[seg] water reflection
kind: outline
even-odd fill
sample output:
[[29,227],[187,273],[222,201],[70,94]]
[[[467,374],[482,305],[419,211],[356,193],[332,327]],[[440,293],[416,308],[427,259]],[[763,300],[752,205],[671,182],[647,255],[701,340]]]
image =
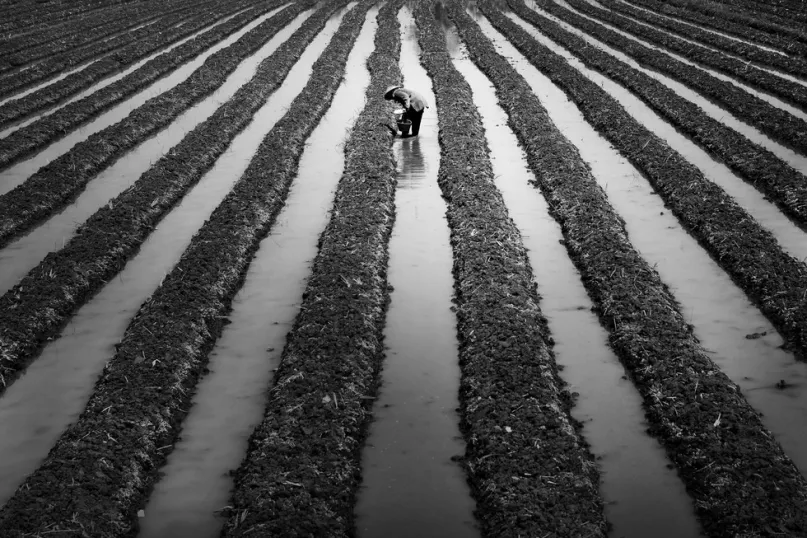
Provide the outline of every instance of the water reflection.
[[401,139],[396,148],[396,159],[399,164],[398,187],[402,189],[415,189],[422,186],[428,172],[428,167],[422,153],[420,137],[410,137]]

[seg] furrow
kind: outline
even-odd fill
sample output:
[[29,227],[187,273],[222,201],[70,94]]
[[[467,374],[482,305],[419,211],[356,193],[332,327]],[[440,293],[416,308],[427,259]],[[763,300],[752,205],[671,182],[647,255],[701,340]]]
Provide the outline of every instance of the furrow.
[[[328,6],[316,13],[272,55],[261,63],[254,77],[212,115],[198,126],[156,163],[132,186],[99,210],[76,230],[75,236],[59,251],[51,253],[0,300],[0,356],[4,357],[0,370],[7,387],[27,364],[36,357],[47,339],[56,335],[73,313],[93,295],[111,278],[118,273],[158,223],[215,162],[236,135],[251,121],[252,115],[278,87],[303,50],[325,24],[336,6]],[[305,9],[306,3],[301,3],[297,9]]]
[[564,8],[553,2],[548,2],[543,9],[601,41],[623,52],[637,61],[642,65],[675,79],[692,88],[744,121],[753,126],[784,145],[807,155],[807,122],[771,105],[765,101],[746,92],[730,83],[721,80],[698,68],[673,59],[668,55],[644,46],[584,17]]
[[579,11],[616,27],[665,50],[676,54],[699,65],[721,72],[737,80],[775,96],[804,110],[807,106],[807,86],[773,75],[746,62],[682,39],[671,34],[636,22],[625,16],[594,6],[586,0],[565,0],[573,7]]
[[[710,360],[680,313],[677,302],[655,272],[630,244],[622,221],[612,208],[574,146],[561,136],[527,83],[495,50],[466,14],[456,7],[451,12],[475,62],[496,85],[500,101],[508,113],[510,123],[524,147],[538,183],[564,233],[567,250],[581,274],[603,325],[610,332],[610,341],[642,395],[651,433],[659,438],[671,457],[695,502],[697,514],[709,536],[752,534],[771,528],[798,534],[807,530],[807,482],[762,425],[758,415],[741,396],[738,388]],[[530,58],[538,47],[518,26],[485,2],[481,8],[490,21]],[[557,68],[549,57],[538,63],[533,56],[533,64],[547,74]]]
[[807,230],[807,178],[766,149],[750,141],[746,137],[707,114],[696,104],[680,96],[660,81],[631,67],[556,24],[518,1],[510,3],[514,12],[579,59],[588,67],[602,73],[632,92],[678,130],[688,136],[713,157],[724,163],[742,179],[764,194],[780,208],[782,212],[803,230]]
[[252,29],[234,43],[208,57],[203,64],[179,84],[144,103],[122,120],[93,134],[41,168],[23,183],[0,197],[0,247],[4,247],[13,239],[25,233],[76,198],[89,182],[127,152],[166,127],[184,111],[216,91],[242,60],[255,52],[269,39],[304,10],[299,2]]
[[420,2],[415,10],[423,64],[433,80],[440,122],[441,163],[438,178],[447,206],[454,260],[455,293],[461,373],[461,427],[468,447],[462,460],[478,507],[477,513],[483,534],[493,536],[543,535],[606,536],[602,501],[598,493],[599,475],[596,465],[569,412],[572,403],[547,342],[549,336],[524,246],[495,185],[480,116],[472,106],[471,89],[453,65],[446,48],[445,38],[426,2]]
[[[163,57],[115,87],[114,100],[110,100],[109,92],[114,90],[107,90],[104,101],[98,96],[93,97],[94,106],[88,106],[88,102],[82,103],[83,114],[74,113],[57,123],[47,121],[14,138],[4,137],[0,143],[1,167],[9,166],[15,159],[9,159],[8,147],[17,148],[11,155],[24,155],[32,152],[51,140],[44,136],[62,136],[92,117],[88,112],[96,112],[105,109],[181,64],[181,60],[191,58],[190,50],[200,52],[215,42],[211,37],[216,36],[220,39],[229,34],[222,32],[227,27],[234,31],[274,7],[275,3],[265,3],[257,9],[250,0],[216,7],[175,29],[170,29],[145,39],[139,40],[129,46],[93,63],[85,69],[18,99],[14,99],[0,106],[0,130],[12,127],[35,113],[41,113],[58,105],[77,93],[129,66],[135,62],[168,46],[213,24],[218,24],[221,19],[240,12],[241,16],[201,39],[197,39],[194,47],[187,46],[172,55],[176,58],[173,62]],[[151,69],[154,64],[159,65],[160,69]]]
[[[0,526],[10,538],[56,529],[68,531],[79,529],[98,537],[131,535],[136,528],[137,510],[143,505],[169,448],[176,441],[192,393],[206,365],[208,353],[221,332],[233,296],[237,291],[261,239],[267,234],[286,197],[308,137],[327,110],[344,72],[346,59],[361,28],[369,4],[365,2],[347,14],[333,39],[315,65],[309,83],[293,102],[287,114],[273,127],[242,177],[198,233],[174,269],[132,321],[114,357],[109,361],[82,416],[65,432],[40,468],[20,488],[0,512]],[[317,13],[332,13],[344,4],[334,3],[322,7]],[[55,482],[70,488],[70,496],[51,486]],[[50,506],[45,515],[42,506]]]
[[326,533],[332,537],[354,535],[353,510],[359,480],[359,459],[383,355],[382,340],[388,296],[386,276],[388,243],[394,217],[395,165],[392,152],[392,127],[385,123],[389,106],[379,97],[387,87],[401,79],[398,58],[400,49],[398,20],[394,17],[402,1],[391,0],[379,12],[374,51],[366,62],[372,79],[366,92],[366,103],[345,144],[345,170],[338,184],[329,221],[320,238],[318,251],[298,315],[288,335],[263,418],[249,440],[248,454],[235,474],[232,508],[222,536],[301,536]]

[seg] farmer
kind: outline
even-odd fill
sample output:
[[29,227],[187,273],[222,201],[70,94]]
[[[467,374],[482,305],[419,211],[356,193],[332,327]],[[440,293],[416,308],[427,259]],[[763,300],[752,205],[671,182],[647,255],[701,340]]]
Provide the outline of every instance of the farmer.
[[384,95],[385,100],[393,100],[399,103],[404,107],[405,111],[402,119],[412,121],[412,128],[411,132],[412,136],[417,136],[419,132],[419,128],[424,110],[428,107],[427,103],[423,96],[416,92],[398,85],[394,85],[387,88]]

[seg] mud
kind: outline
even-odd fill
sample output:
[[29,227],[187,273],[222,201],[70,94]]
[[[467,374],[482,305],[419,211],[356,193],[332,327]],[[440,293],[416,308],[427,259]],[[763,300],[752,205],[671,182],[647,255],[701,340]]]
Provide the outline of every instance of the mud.
[[[642,395],[651,433],[660,439],[694,499],[697,513],[707,535],[721,536],[786,524],[797,534],[807,523],[801,515],[805,513],[804,478],[762,427],[759,417],[738,393],[737,388],[711,362],[694,337],[669,292],[653,270],[628,243],[621,220],[615,215],[575,150],[567,145],[546,119],[546,113],[521,77],[490,46],[486,38],[472,36],[473,25],[458,12],[452,14],[475,62],[483,68],[494,83],[520,141],[524,144],[530,165],[564,233],[564,241],[594,303],[603,327],[609,331],[611,344]],[[546,58],[536,60],[537,45],[516,26],[486,3],[481,3],[484,12],[545,74],[561,64]],[[789,483],[789,506],[782,505],[783,497],[771,504],[763,497],[752,507],[745,493],[750,486],[764,488],[774,495],[785,482]],[[766,477],[756,478],[757,466],[747,455],[769,453],[765,459]],[[705,395],[696,399],[691,394],[693,377]],[[717,417],[719,408],[724,421],[733,416],[729,424],[708,419],[712,414]],[[773,479],[771,474],[774,464],[779,478]],[[669,356],[669,350],[675,350],[674,358]],[[781,516],[772,514],[781,509]]]
[[197,231],[242,175],[260,143],[307,82],[312,66],[337,28],[339,20],[333,18],[300,57],[281,86],[255,114],[249,126],[232,141],[230,148],[154,229],[133,258],[127,262],[125,268],[72,317],[57,339],[46,346],[34,366],[43,360],[45,364],[25,372],[20,389],[13,384],[8,392],[14,397],[6,408],[5,397],[0,400],[0,410],[8,411],[3,425],[11,431],[0,440],[0,460],[10,464],[0,464],[0,481],[5,489],[0,490],[0,497],[7,498],[27,474],[33,472],[68,424],[77,418],[92,391],[92,387],[106,360],[114,354],[114,345],[122,340],[127,324],[175,265]]
[[384,334],[386,353],[378,396],[373,405],[373,419],[362,455],[362,482],[356,508],[357,535],[369,537],[476,537],[474,507],[462,468],[450,459],[466,450],[459,431],[458,400],[459,373],[455,317],[451,310],[452,289],[451,254],[445,210],[437,180],[439,165],[438,118],[430,80],[420,65],[416,29],[409,8],[403,7],[398,16],[402,31],[401,69],[403,76],[402,84],[421,93],[430,105],[424,114],[419,135],[415,138],[396,138],[393,148],[397,165],[396,217],[389,246],[389,283],[392,289]]
[[[246,450],[249,434],[260,421],[272,372],[278,365],[286,334],[299,310],[311,261],[316,254],[317,238],[325,224],[335,185],[342,173],[344,158],[341,147],[334,145],[334,133],[351,125],[363,105],[354,97],[365,92],[369,77],[363,66],[372,48],[377,8],[369,11],[363,28],[348,60],[344,81],[335,94],[332,105],[312,134],[301,158],[299,171],[271,233],[263,240],[249,268],[243,286],[233,300],[233,310],[219,340],[211,353],[208,373],[200,382],[182,431],[182,437],[176,444],[140,520],[140,537],[186,536],[200,538],[219,536],[224,520],[219,511],[228,504],[233,479],[228,471],[237,467]],[[276,113],[288,106],[278,104],[270,108]]]
[[[169,448],[174,444],[192,392],[206,364],[207,356],[224,323],[224,318],[261,238],[267,233],[287,193],[307,137],[326,110],[341,79],[348,54],[364,20],[365,10],[353,9],[317,63],[305,90],[297,97],[284,118],[277,123],[242,178],[202,228],[178,264],[135,317],[116,352],[106,366],[84,413],[64,434],[41,467],[26,482],[0,512],[0,524],[10,536],[20,536],[26,532],[83,528],[95,536],[113,536],[136,531],[136,514],[148,494]],[[70,495],[50,484],[71,484],[67,476],[73,477]],[[332,3],[317,13],[328,14],[340,6]],[[46,518],[37,506],[51,506]]]
[[[544,200],[531,184],[536,182],[516,138],[507,125],[507,115],[498,105],[494,90],[489,81],[465,56],[464,52],[458,57],[452,54],[455,64],[472,87],[476,104],[483,118],[495,177],[511,216],[521,232],[535,276],[542,305],[554,343],[554,352],[563,378],[576,396],[570,413],[583,424],[582,434],[591,447],[601,473],[600,488],[611,535],[624,538],[663,537],[698,537],[700,533],[691,500],[661,446],[646,433],[647,425],[641,407],[641,397],[626,377],[624,369],[608,346],[607,333],[600,327],[578,273],[565,251],[561,230],[551,216]],[[547,104],[548,110],[558,112],[553,119],[557,125],[566,112],[558,102],[549,99],[532,84],[533,89]],[[531,81],[529,66],[519,65],[518,71]],[[570,136],[569,129],[579,130],[571,120],[565,135]],[[518,52],[502,51],[513,59]]]
[[383,355],[382,332],[388,298],[386,275],[388,243],[394,217],[395,164],[392,155],[392,126],[383,122],[390,116],[387,103],[378,98],[388,86],[399,81],[399,27],[395,15],[401,3],[389,1],[379,12],[374,49],[367,63],[372,79],[366,93],[366,103],[345,144],[345,170],[339,182],[329,223],[319,240],[319,249],[303,298],[303,304],[284,347],[263,419],[250,438],[247,456],[235,474],[236,485],[224,536],[281,534],[289,537],[325,533],[331,536],[347,536],[355,534],[353,511],[360,470],[359,459]]

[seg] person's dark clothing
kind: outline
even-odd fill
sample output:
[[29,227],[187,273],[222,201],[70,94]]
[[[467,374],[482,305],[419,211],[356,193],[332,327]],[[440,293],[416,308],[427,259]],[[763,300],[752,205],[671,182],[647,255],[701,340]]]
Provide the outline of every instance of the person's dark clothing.
[[412,90],[401,87],[390,87],[385,94],[385,99],[390,99],[395,101],[404,107],[405,111],[402,119],[412,121],[411,132],[413,136],[418,135],[423,113],[428,106],[426,100],[418,93]]

